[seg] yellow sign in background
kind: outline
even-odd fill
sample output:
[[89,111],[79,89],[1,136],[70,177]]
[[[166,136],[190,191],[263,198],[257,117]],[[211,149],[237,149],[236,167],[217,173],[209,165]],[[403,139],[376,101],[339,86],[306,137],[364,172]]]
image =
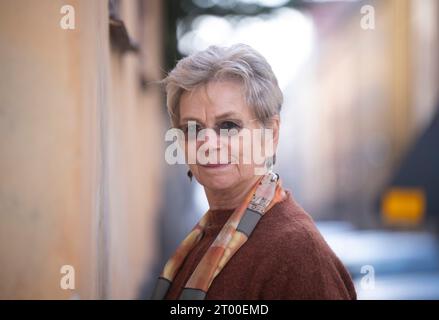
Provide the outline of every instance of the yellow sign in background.
[[396,187],[388,190],[384,195],[382,201],[382,207],[381,209],[382,217],[385,223],[392,224],[419,225],[424,219],[426,208],[426,199],[424,190],[421,188],[409,187],[411,188]]

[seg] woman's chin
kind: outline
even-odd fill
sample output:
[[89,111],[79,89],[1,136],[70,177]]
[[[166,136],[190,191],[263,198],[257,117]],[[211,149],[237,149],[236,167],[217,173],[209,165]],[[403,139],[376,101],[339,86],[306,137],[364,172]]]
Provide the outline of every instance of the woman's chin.
[[239,176],[236,170],[232,164],[226,164],[228,165],[208,166],[203,166],[199,165],[198,167],[199,181],[203,186],[213,190],[217,190],[226,189],[234,185],[237,180],[239,180]]

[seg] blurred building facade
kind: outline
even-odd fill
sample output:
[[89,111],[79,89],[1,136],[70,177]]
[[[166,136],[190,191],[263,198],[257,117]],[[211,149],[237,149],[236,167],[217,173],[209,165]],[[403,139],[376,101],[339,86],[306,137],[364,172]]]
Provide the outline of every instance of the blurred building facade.
[[[100,1],[74,0],[67,2],[70,7],[62,9],[66,2],[49,0],[35,1],[0,1],[0,151],[0,299],[18,298],[43,299],[136,298],[142,281],[149,272],[155,253],[157,208],[160,203],[164,117],[162,92],[152,82],[161,78],[162,51],[162,12],[160,0],[134,1]],[[73,266],[75,273],[75,290],[63,290],[60,285],[63,274],[60,269],[65,265]],[[74,15],[67,23],[75,29],[63,29],[60,23],[73,9]]]
[[[434,116],[438,99],[439,59],[439,4],[435,1],[386,0],[382,1],[360,1],[353,3],[335,3],[317,4],[308,10],[316,26],[316,47],[313,55],[296,81],[286,90],[287,102],[285,108],[293,108],[293,112],[286,111],[284,118],[294,118],[294,109],[303,114],[296,122],[298,129],[285,133],[296,140],[282,162],[281,168],[285,175],[293,177],[291,181],[302,203],[315,218],[348,220],[364,227],[378,226],[381,222],[376,210],[375,203],[411,146],[427,127]],[[364,6],[373,8],[374,28],[364,29],[360,23],[365,14],[361,11]],[[297,165],[288,169],[289,162]],[[299,126],[302,120],[306,130]]]

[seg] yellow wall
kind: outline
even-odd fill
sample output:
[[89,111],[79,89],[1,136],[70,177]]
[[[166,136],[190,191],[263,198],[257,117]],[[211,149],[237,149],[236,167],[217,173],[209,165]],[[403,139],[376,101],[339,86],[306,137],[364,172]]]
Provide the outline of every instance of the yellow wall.
[[[59,10],[65,2],[52,0],[30,1],[21,0],[0,2],[0,182],[0,298],[56,298],[135,298],[143,279],[147,274],[154,254],[155,212],[159,200],[162,138],[161,95],[155,86],[143,92],[139,85],[139,74],[146,73],[152,78],[160,76],[160,1],[145,1],[144,8],[150,18],[147,22],[140,19],[133,2],[123,2],[122,18],[127,19],[126,24],[138,28],[129,31],[142,47],[142,53],[120,55],[110,49],[107,1],[72,0],[68,3],[75,8],[76,30],[63,30],[59,24],[62,15]],[[61,290],[60,285],[62,265],[72,265],[75,269],[76,290]]]

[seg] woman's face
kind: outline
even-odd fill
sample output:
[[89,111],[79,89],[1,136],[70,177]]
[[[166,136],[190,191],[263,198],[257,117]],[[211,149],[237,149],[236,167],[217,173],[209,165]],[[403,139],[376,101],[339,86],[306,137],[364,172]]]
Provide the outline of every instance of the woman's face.
[[[255,180],[256,174],[265,165],[259,160],[254,159],[252,149],[257,143],[259,148],[264,148],[263,139],[259,138],[258,131],[263,129],[261,122],[257,120],[252,110],[245,102],[242,85],[236,81],[213,81],[190,92],[183,93],[180,99],[180,115],[179,126],[184,132],[186,136],[185,142],[186,160],[188,160],[188,150],[197,150],[197,157],[189,162],[190,169],[197,180],[205,187],[211,190],[222,190],[236,187],[240,184]],[[273,132],[273,149],[276,150],[278,133],[278,121],[274,121]],[[206,136],[199,135],[198,139],[188,138],[188,130],[198,133],[201,129],[207,129],[200,132],[207,132]],[[234,129],[227,135],[219,135],[220,129],[227,130]],[[245,133],[250,133],[250,139],[244,139],[241,134]],[[200,156],[205,155],[204,160],[200,160]],[[196,121],[196,129],[193,125]],[[189,121],[192,125],[188,127]]]

